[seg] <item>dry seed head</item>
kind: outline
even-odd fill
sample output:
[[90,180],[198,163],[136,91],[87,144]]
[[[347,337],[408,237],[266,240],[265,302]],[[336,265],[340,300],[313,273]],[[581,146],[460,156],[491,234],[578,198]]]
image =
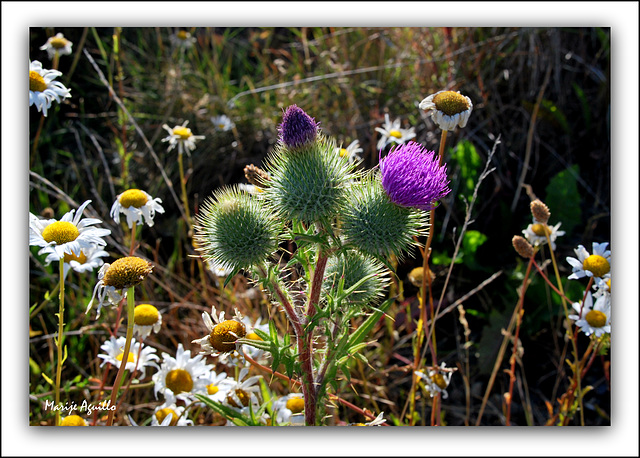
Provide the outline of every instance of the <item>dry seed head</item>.
[[268,173],[260,168],[252,164],[249,164],[244,169],[244,173],[247,180],[252,184],[257,187],[264,188],[268,186],[268,182],[270,178]]
[[128,288],[139,284],[152,272],[153,266],[148,262],[138,257],[123,257],[111,263],[104,276],[103,281],[104,286],[112,286],[119,290]]
[[543,224],[547,223],[550,217],[550,213],[549,209],[543,202],[538,199],[532,201],[530,205],[531,213],[535,220]]
[[532,246],[524,237],[517,235],[513,237],[512,242],[514,248],[519,255],[527,259],[531,258],[534,254],[534,250]]

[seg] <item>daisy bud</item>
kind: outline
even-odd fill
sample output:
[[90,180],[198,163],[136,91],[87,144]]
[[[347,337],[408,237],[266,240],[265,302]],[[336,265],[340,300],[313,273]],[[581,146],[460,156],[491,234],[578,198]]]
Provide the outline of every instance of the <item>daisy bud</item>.
[[199,214],[196,218],[195,233],[194,237],[199,250],[205,260],[228,270],[247,269],[255,265],[261,265],[270,254],[277,249],[277,240],[279,228],[278,224],[260,199],[255,199],[249,194],[240,190],[238,186],[224,188],[216,192],[213,197],[205,201]]
[[433,209],[437,201],[441,199],[450,192],[446,172],[446,165],[440,166],[434,152],[428,150],[415,142],[411,142],[394,147],[388,155],[380,160],[380,167],[383,188],[393,203],[405,207],[412,207],[427,211]]
[[549,209],[543,202],[538,199],[535,200],[530,203],[530,208],[532,215],[536,221],[542,224],[546,224],[550,217],[550,213]]
[[514,236],[512,240],[512,244],[517,253],[524,258],[528,259],[534,256],[534,250],[532,246],[524,237],[520,236]]
[[286,147],[292,150],[296,150],[303,146],[313,143],[316,139],[318,132],[318,123],[300,108],[295,105],[291,105],[284,113],[282,123],[279,127],[280,138]]

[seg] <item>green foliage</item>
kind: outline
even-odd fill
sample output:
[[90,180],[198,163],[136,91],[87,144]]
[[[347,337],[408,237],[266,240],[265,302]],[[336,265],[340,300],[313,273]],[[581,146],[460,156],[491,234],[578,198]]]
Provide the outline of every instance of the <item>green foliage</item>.
[[471,197],[475,188],[480,171],[484,164],[471,140],[462,139],[451,151],[451,159],[448,164],[448,172],[452,181],[456,179],[460,187],[457,192],[459,199],[465,198],[468,201]]
[[551,216],[550,225],[554,220],[562,222],[562,228],[566,233],[566,237],[570,236],[574,228],[582,223],[581,196],[578,190],[577,178],[579,175],[579,168],[577,164],[565,170],[561,171],[554,176],[546,188],[546,197],[544,201],[551,211]]

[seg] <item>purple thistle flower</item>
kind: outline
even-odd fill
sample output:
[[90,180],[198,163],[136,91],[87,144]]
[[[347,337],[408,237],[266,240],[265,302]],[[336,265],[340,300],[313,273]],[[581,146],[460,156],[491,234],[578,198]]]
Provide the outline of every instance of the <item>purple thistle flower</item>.
[[410,142],[406,144],[395,146],[384,159],[380,158],[380,168],[382,176],[382,185],[390,200],[399,206],[416,208],[427,211],[435,208],[435,203],[449,193],[446,165],[440,166],[434,152],[428,150],[416,142]]
[[303,110],[295,105],[291,105],[286,110],[284,114],[282,123],[279,127],[280,137],[287,147],[294,149],[315,141],[317,135],[319,123],[315,122],[314,118],[312,118]]

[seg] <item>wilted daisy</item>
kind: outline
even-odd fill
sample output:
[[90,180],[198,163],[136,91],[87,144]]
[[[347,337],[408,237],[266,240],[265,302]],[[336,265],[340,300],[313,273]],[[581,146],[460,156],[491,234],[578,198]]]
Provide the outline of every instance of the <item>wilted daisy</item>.
[[594,242],[592,245],[594,253],[590,255],[584,246],[580,245],[574,250],[578,258],[568,257],[566,259],[573,269],[573,273],[567,278],[572,279],[578,279],[584,277],[601,277],[610,276],[611,251],[606,249],[609,242],[601,243]]
[[403,144],[416,136],[414,127],[407,129],[401,128],[401,120],[398,118],[392,122],[391,122],[388,114],[385,114],[385,122],[383,127],[377,127],[374,129],[382,135],[377,145],[378,150],[382,150],[388,145],[393,143],[398,144]]
[[432,397],[441,392],[443,400],[448,398],[448,394],[446,390],[450,382],[452,371],[446,369],[446,365],[443,361],[439,368],[430,368],[426,374],[421,370],[413,372],[425,383],[425,387]]
[[189,49],[195,44],[196,40],[190,33],[184,30],[180,30],[170,36],[170,41],[173,46],[182,49]]
[[573,315],[569,315],[569,318],[575,321],[578,328],[588,336],[594,334],[598,338],[607,333],[611,333],[610,301],[610,297],[606,295],[599,296],[594,305],[591,292],[588,292],[583,305],[580,301],[572,304],[573,308],[579,314]]
[[165,403],[155,409],[151,422],[151,426],[193,426],[193,421],[184,416],[185,407],[176,405],[175,403],[169,404]]
[[[65,277],[71,269],[79,273],[89,272],[100,267],[104,264],[102,257],[109,256],[109,253],[103,250],[98,246],[94,246],[82,250],[79,255],[65,253],[63,268]],[[57,253],[50,253],[45,260],[45,265],[49,265],[53,261],[58,261],[59,259]]]
[[278,425],[305,426],[304,405],[304,399],[302,393],[291,393],[276,400],[273,405],[273,412],[276,416],[276,421]]
[[116,223],[120,223],[120,214],[123,213],[126,215],[128,227],[132,228],[134,223],[141,224],[145,223],[150,226],[155,225],[153,220],[156,211],[159,213],[164,213],[164,208],[160,205],[162,201],[160,198],[154,198],[144,191],[137,189],[130,189],[117,196],[115,201],[111,208],[110,215]]
[[157,333],[160,331],[162,323],[162,316],[156,307],[150,304],[139,304],[134,309],[134,334],[138,335],[142,340],[148,337],[151,332]]
[[29,245],[43,247],[37,254],[47,254],[47,262],[59,260],[67,254],[80,257],[84,250],[88,251],[97,246],[105,246],[106,242],[102,239],[112,232],[108,229],[99,228],[91,226],[103,222],[95,218],[82,218],[83,212],[91,201],[87,200],[78,208],[77,212],[73,209],[66,213],[59,221],[54,219],[41,219],[30,212],[30,229]]
[[190,128],[187,128],[188,121],[186,121],[180,126],[170,127],[166,124],[163,124],[163,128],[170,134],[161,141],[170,143],[167,151],[171,151],[177,144],[179,154],[183,154],[184,150],[188,154],[196,148],[196,141],[206,138],[205,136],[193,134]]
[[349,163],[353,163],[362,161],[362,158],[360,154],[364,151],[359,145],[359,140],[355,140],[349,144],[346,148],[340,147],[335,150],[342,157],[348,157]]
[[[149,367],[159,368],[155,361],[159,361],[159,357],[155,354],[157,349],[149,346],[145,346],[140,342],[136,342],[135,337],[131,341],[130,348],[125,368],[132,374],[135,370],[139,371],[138,379],[144,379],[146,375],[146,368]],[[104,364],[109,363],[119,369],[122,363],[124,349],[126,342],[126,338],[122,336],[117,338],[112,335],[109,340],[104,342],[100,347],[107,354],[97,354],[103,361],[100,367],[104,366]]]
[[554,252],[556,248],[555,240],[560,236],[564,236],[565,232],[559,230],[561,223],[556,224],[555,226],[551,226],[533,219],[533,222],[524,230],[522,232],[529,243],[535,247],[543,245],[547,243],[547,239],[546,234],[548,234],[551,242],[551,248]]
[[85,313],[89,312],[96,298],[98,299],[97,310],[97,319],[100,315],[102,305],[118,305],[121,300],[126,296],[127,289],[140,283],[152,272],[153,266],[147,261],[138,257],[132,256],[118,259],[111,264],[105,263],[98,272],[98,281],[94,289],[93,294]]
[[66,98],[71,97],[70,90],[65,87],[62,83],[53,80],[63,74],[56,70],[48,70],[42,68],[42,64],[38,61],[29,62],[29,106],[35,105],[38,111],[42,112],[44,116],[47,116],[47,110],[50,108],[53,101],[60,103],[62,98]]
[[88,426],[87,422],[80,416],[76,415],[70,415],[66,417],[64,417],[61,421],[60,426]]
[[217,311],[213,305],[211,314],[203,312],[202,318],[210,334],[191,342],[199,344],[202,348],[200,355],[212,355],[216,356],[223,355],[222,360],[231,353],[240,351],[241,344],[237,343],[237,340],[246,336],[247,332],[246,325],[242,322],[243,318],[236,308],[234,317],[228,320],[224,319],[225,312],[223,310],[217,317]]
[[231,387],[224,402],[227,405],[236,409],[241,410],[250,406],[255,411],[259,405],[259,400],[257,394],[261,391],[258,382],[263,376],[253,376],[243,380],[248,375],[249,369],[245,367],[240,370],[238,378]]
[[212,117],[210,119],[215,129],[219,131],[228,131],[234,128],[236,126],[231,119],[227,116],[223,114],[224,115],[220,115]]
[[60,55],[70,55],[72,52],[72,42],[66,39],[62,33],[57,33],[54,37],[49,37],[47,41],[39,50],[46,50],[50,59],[53,59],[56,54]]
[[154,392],[157,399],[158,392],[163,395],[167,403],[173,402],[177,399],[187,402],[193,401],[193,395],[197,393],[203,394],[207,394],[207,387],[211,382],[211,373],[213,366],[205,364],[203,355],[197,355],[192,358],[190,350],[185,350],[180,342],[177,349],[175,358],[166,353],[162,354],[163,360],[159,371],[153,374]]
[[410,207],[428,211],[434,208],[437,202],[450,192],[446,171],[446,164],[440,166],[434,152],[428,150],[415,142],[410,142],[405,145],[399,145],[391,149],[390,153],[380,160],[380,169],[382,176],[382,186],[392,202],[403,207]]
[[459,92],[451,91],[440,91],[427,97],[420,102],[419,108],[426,111],[431,111],[432,120],[444,131],[451,131],[457,126],[461,128],[465,127],[472,111],[473,105],[469,97],[463,96]]

